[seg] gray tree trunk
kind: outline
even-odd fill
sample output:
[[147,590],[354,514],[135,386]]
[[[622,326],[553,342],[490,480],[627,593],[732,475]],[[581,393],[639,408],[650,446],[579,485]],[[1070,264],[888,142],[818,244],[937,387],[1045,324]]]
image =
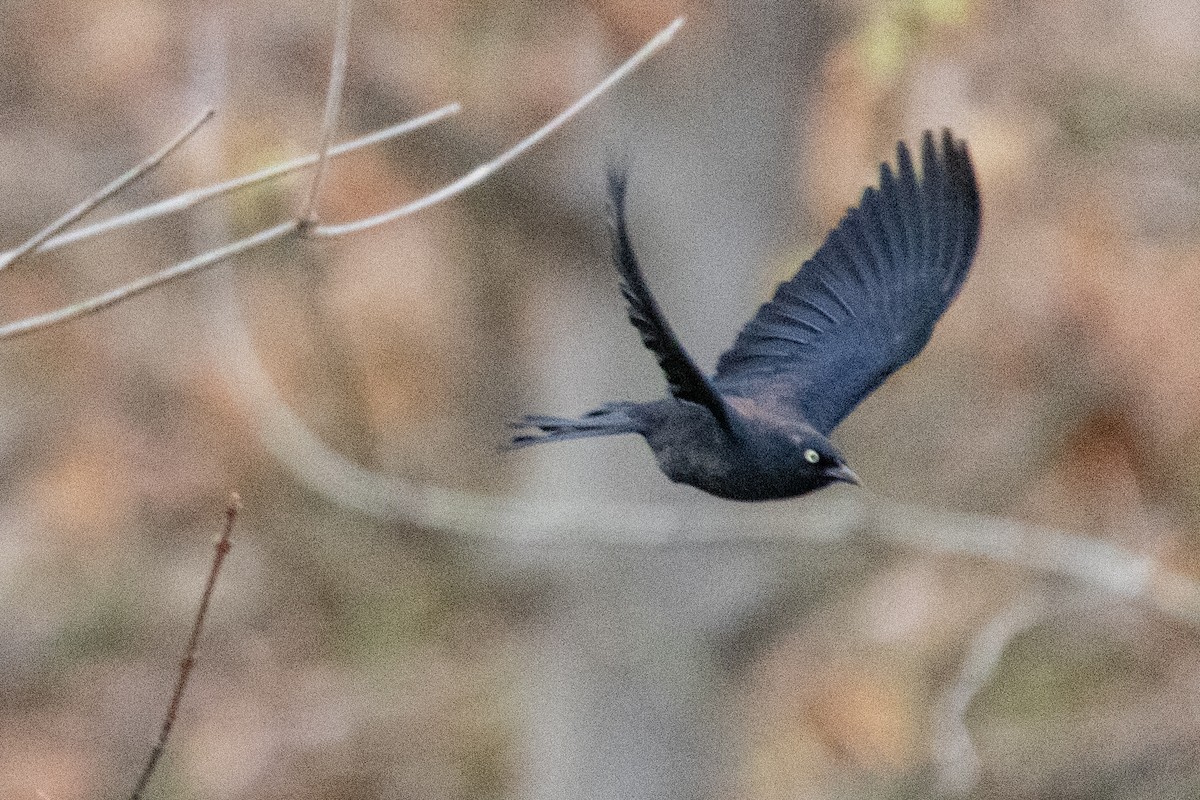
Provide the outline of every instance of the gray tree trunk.
[[[524,698],[527,712],[526,784],[520,795],[538,800],[623,800],[715,797],[727,792],[739,748],[723,698],[729,678],[730,644],[755,641],[767,631],[752,629],[782,597],[815,597],[827,585],[855,563],[809,548],[737,544],[657,549],[584,546],[507,555],[548,568],[557,587],[530,639]],[[826,43],[812,4],[764,2],[719,5],[710,20],[727,19],[721,30],[692,29],[639,80],[619,92],[617,121],[606,145],[630,168],[630,227],[644,270],[677,331],[701,366],[709,367],[753,309],[762,293],[761,268],[797,218],[787,165],[794,163],[797,123],[805,112],[805,98]],[[538,287],[553,335],[543,354],[539,410],[573,414],[606,399],[654,397],[664,389],[661,377],[625,320],[610,272],[584,286]],[[656,470],[643,442],[627,437],[540,448],[528,489],[533,496],[654,500],[703,509],[695,490],[671,486]],[[599,186],[599,173],[583,178]]]

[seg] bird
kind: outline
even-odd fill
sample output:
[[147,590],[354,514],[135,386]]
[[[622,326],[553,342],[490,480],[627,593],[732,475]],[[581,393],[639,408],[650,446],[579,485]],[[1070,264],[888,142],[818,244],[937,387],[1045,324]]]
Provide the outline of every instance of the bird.
[[865,189],[857,206],[849,208],[812,257],[764,303],[718,360],[715,373],[706,376],[681,344],[647,285],[632,246],[626,220],[626,173],[611,167],[606,177],[613,257],[629,317],[666,378],[667,397],[649,402],[610,401],[576,418],[529,414],[512,423],[511,448],[597,436],[637,433],[645,439],[665,476],[724,499],[750,502],[798,497],[837,482],[862,485],[830,438],[832,431],[859,403],[925,347],[937,323],[963,285],[976,252],[982,219],[978,185],[967,145],[944,128],[938,144],[932,131],[924,131],[920,152],[920,175],[905,141],[897,142],[894,170],[886,161],[880,165],[878,185]]

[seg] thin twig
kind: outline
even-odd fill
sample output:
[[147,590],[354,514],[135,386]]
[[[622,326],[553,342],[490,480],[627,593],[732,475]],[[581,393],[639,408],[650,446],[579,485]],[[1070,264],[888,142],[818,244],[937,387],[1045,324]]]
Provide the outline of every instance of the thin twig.
[[208,107],[181,132],[159,150],[90,196],[18,247],[0,256],[0,271],[6,268],[40,247],[49,239],[81,218],[112,196],[156,167],[214,116],[215,110]]
[[317,205],[327,163],[329,151],[335,136],[342,98],[348,53],[351,23],[352,0],[339,0],[335,33],[335,39],[330,68],[329,84],[327,90],[317,164],[314,170],[308,197],[300,217],[302,232],[317,224]]
[[33,333],[104,309],[166,283],[215,265],[233,256],[285,237],[298,229],[299,221],[292,220],[202,254],[192,259],[178,263],[164,270],[75,304],[0,326],[0,341]]
[[[175,196],[88,226],[78,228],[51,238],[37,247],[38,252],[47,252],[105,233],[191,208],[209,200],[316,164],[320,157],[314,153],[293,159],[229,180],[185,192]],[[459,103],[451,103],[434,111],[329,148],[329,157],[338,157],[420,129],[462,111]],[[16,250],[0,253],[0,263],[10,262]]]
[[242,504],[237,492],[231,494],[226,510],[224,528],[215,545],[212,563],[186,648],[184,657],[180,664],[176,684],[161,727],[158,739],[152,750],[134,789],[130,796],[130,800],[140,799],[164,751],[173,728],[187,683],[195,663],[195,657],[204,622],[222,565],[232,546],[231,535]]
[[573,104],[536,131],[496,158],[479,166],[457,180],[430,194],[413,202],[373,216],[348,223],[317,226],[308,232],[316,237],[338,237],[369,229],[417,212],[448,199],[476,185],[544,139],[593,102],[670,41],[686,20],[680,16],[600,83]]

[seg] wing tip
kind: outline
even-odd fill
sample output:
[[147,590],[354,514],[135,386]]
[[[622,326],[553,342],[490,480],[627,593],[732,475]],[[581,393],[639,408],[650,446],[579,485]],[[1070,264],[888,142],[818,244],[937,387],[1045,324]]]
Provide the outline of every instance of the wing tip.
[[949,127],[943,127],[941,131],[941,153],[937,153],[933,141],[933,132],[928,130],[924,132],[924,145],[935,155],[940,155],[940,161],[946,165],[950,175],[959,184],[959,188],[966,188],[971,195],[978,196],[977,179],[968,143],[965,139],[956,138]]
[[614,212],[623,212],[624,207],[628,174],[628,170],[626,166],[611,162],[607,167],[605,177],[610,210]]
[[[915,182],[922,192],[932,192],[942,195],[943,199],[961,208],[966,208],[971,219],[967,226],[978,230],[981,219],[981,208],[977,178],[969,146],[965,139],[956,137],[950,127],[943,127],[936,133],[931,129],[923,130],[921,137],[921,157],[922,167],[920,179]],[[897,162],[902,166],[911,161],[910,150],[902,139],[897,144]]]
[[977,237],[982,219],[982,210],[977,176],[968,144],[965,139],[956,139],[948,126],[942,129],[942,161],[946,166],[947,177],[951,185],[947,190],[962,200],[967,208],[971,220],[969,224],[973,237]]

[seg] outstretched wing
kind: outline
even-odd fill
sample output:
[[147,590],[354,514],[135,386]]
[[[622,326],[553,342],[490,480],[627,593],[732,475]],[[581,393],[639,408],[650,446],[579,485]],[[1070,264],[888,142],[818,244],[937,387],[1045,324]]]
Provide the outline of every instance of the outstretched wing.
[[612,231],[613,257],[620,279],[620,290],[628,305],[629,320],[638,331],[644,344],[655,356],[667,380],[670,393],[677,398],[706,406],[723,425],[729,426],[728,411],[724,402],[709,380],[696,366],[671,329],[645,282],[628,237],[625,219],[625,174],[621,171],[610,167],[608,174],[610,224]]
[[974,256],[980,231],[981,211],[974,171],[965,143],[954,140],[948,130],[942,133],[940,150],[927,130],[922,143],[922,175],[918,178],[907,146],[898,143],[896,173],[886,163],[881,166],[879,187],[866,189],[857,208],[850,209],[813,257],[763,305],[719,360],[714,385],[723,393],[752,397],[798,415],[826,435],[887,377],[917,355],[929,340],[936,322],[959,291]]

